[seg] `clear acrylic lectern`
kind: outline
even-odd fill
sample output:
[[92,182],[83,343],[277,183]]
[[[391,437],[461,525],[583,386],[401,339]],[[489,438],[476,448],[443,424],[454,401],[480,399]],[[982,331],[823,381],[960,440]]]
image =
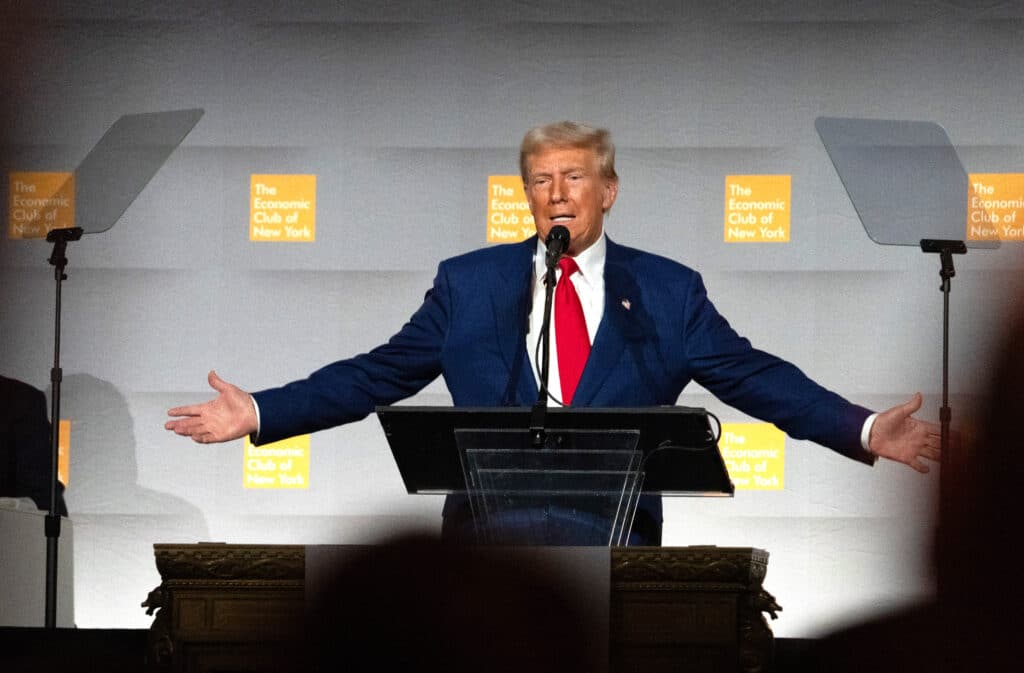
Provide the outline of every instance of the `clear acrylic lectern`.
[[531,408],[461,408],[394,406],[376,408],[408,492],[460,494],[469,500],[478,543],[515,545],[576,544],[618,546],[627,544],[641,492],[668,495],[731,496],[734,491],[706,411],[687,407],[550,409],[546,417],[543,441],[538,447],[530,427]]

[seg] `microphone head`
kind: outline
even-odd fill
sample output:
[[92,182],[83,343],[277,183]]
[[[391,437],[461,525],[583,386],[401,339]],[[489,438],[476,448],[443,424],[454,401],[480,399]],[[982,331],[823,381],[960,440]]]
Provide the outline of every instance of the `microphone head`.
[[558,261],[562,254],[568,250],[570,242],[570,234],[567,228],[562,225],[554,225],[549,232],[546,241],[546,265],[550,269],[557,265]]
[[553,243],[560,243],[563,247],[563,251],[568,248],[570,241],[570,234],[568,228],[562,225],[554,225],[551,229],[545,242],[549,250]]

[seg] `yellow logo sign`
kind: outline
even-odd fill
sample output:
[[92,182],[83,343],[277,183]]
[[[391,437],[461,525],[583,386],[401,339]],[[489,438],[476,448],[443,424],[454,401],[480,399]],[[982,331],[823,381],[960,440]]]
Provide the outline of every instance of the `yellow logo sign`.
[[487,242],[492,243],[517,242],[525,240],[536,233],[534,218],[530,212],[521,177],[517,176],[489,176],[487,191]]
[[44,238],[50,230],[58,228],[69,228],[74,226],[75,216],[74,200],[75,196],[74,173],[60,172],[9,172],[8,237],[12,239]]
[[985,240],[1024,241],[1024,173],[996,174],[969,174],[968,206],[967,213],[967,240]]
[[247,436],[245,440],[243,478],[244,488],[265,489],[307,489],[309,484],[309,461],[310,435],[305,434],[257,447],[252,445]]
[[725,210],[724,214],[725,242],[789,242],[790,236],[791,175],[728,175],[725,180]]
[[737,490],[784,490],[784,480],[785,434],[773,425],[765,423],[722,424],[722,431],[720,439],[720,449],[730,476]]
[[315,242],[316,175],[264,175],[252,174],[250,200],[250,241],[298,242]]
[[66,488],[69,484],[69,466],[71,421],[66,419],[59,420],[58,441],[58,479]]

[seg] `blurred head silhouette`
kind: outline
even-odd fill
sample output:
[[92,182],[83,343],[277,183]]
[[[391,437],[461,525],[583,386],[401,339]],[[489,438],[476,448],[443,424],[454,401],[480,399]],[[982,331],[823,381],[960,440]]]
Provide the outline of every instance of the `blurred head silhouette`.
[[1017,670],[1019,657],[1016,646],[1018,632],[1016,612],[1022,593],[1015,551],[1024,505],[1017,490],[1024,474],[1020,419],[1024,404],[1024,303],[1011,312],[993,358],[981,404],[969,414],[960,414],[969,430],[943,457],[939,504],[939,521],[934,557],[939,588],[934,600],[845,629],[824,640],[807,670],[841,673],[845,671],[958,672]]
[[1024,309],[1022,300],[1009,315],[1009,324],[999,344],[994,366],[988,376],[988,389],[974,419],[975,430],[961,446],[955,446],[943,467],[936,558],[940,602],[961,614],[960,620],[1004,622],[1004,608],[1018,603],[1022,593],[1012,552],[1018,539],[1024,505],[1017,489],[1024,479],[1024,460],[1021,419],[1024,412]]
[[577,598],[568,594],[555,572],[539,564],[521,565],[502,555],[501,549],[445,544],[426,536],[409,535],[363,551],[337,570],[329,589],[317,596],[306,626],[308,653],[313,659],[309,668],[318,671],[440,671],[455,673],[474,671],[594,671],[597,656],[607,656],[586,643],[586,615]]

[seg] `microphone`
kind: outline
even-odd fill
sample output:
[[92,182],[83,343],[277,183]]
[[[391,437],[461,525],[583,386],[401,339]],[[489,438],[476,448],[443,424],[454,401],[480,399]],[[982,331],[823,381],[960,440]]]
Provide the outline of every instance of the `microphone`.
[[544,426],[548,398],[549,362],[549,350],[553,294],[555,285],[556,269],[560,256],[568,249],[570,242],[570,233],[564,225],[555,225],[550,230],[546,240],[546,248],[545,301],[541,331],[537,345],[537,362],[540,368],[538,398],[532,410],[530,426],[531,441],[533,448],[541,448],[544,444],[545,431]]
[[568,249],[570,242],[570,234],[567,228],[562,225],[555,225],[551,229],[546,240],[546,264],[549,269],[554,268],[562,254]]

